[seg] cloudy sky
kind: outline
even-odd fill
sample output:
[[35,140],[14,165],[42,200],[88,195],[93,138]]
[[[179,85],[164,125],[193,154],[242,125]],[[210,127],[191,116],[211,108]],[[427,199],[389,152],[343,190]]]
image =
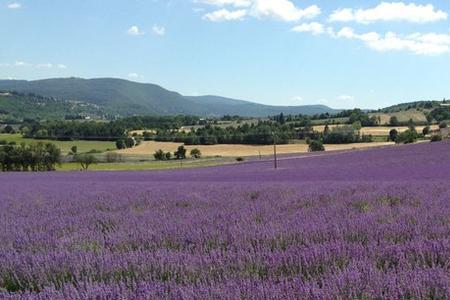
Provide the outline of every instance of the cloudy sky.
[[136,81],[155,83],[187,95],[213,94],[279,105],[325,104],[338,108],[360,107],[365,108],[376,108],[403,101],[450,98],[450,0],[435,0],[408,2],[395,2],[340,0],[333,1],[281,0],[28,0],[9,1],[0,0],[0,78],[31,79],[74,76],[87,78],[100,77],[118,77]]

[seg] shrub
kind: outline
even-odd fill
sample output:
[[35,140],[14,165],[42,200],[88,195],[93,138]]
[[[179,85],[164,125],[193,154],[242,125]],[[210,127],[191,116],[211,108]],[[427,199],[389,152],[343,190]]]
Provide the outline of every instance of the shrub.
[[105,158],[107,163],[112,163],[119,162],[123,161],[123,159],[122,155],[119,154],[114,152],[107,152]]
[[441,129],[449,127],[448,126],[448,124],[444,121],[442,121],[439,125],[440,130]]
[[422,132],[424,136],[425,136],[429,134],[431,130],[430,126],[427,126],[423,128]]
[[201,152],[199,149],[195,148],[190,151],[190,156],[193,158],[197,159],[201,158],[202,153]]
[[153,155],[156,161],[157,160],[165,160],[167,159],[166,154],[163,150],[160,149],[156,151]]
[[442,136],[440,135],[433,135],[430,140],[432,141],[430,142],[437,142],[442,141]]
[[236,161],[241,162],[243,162],[245,159],[242,157],[238,157],[237,156]]
[[318,152],[325,151],[325,148],[322,142],[318,140],[312,140],[309,145],[309,152]]
[[416,142],[417,138],[417,134],[416,132],[409,129],[404,132],[401,133],[397,136],[396,143],[401,144],[408,144]]

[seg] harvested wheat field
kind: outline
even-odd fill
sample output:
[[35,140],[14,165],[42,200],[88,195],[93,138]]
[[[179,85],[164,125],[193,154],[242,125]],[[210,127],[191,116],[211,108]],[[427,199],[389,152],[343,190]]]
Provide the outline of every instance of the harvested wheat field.
[[[262,146],[260,145],[237,145],[223,144],[221,145],[209,145],[187,146],[188,154],[191,149],[196,148],[200,149],[203,155],[208,157],[217,156],[227,157],[248,156],[269,155],[273,153],[273,146],[269,145]],[[169,151],[174,152],[181,143],[147,141],[134,148],[115,151],[118,153],[130,155],[149,155],[160,149],[166,152]],[[325,145],[326,151],[331,151],[364,148],[384,146],[394,144],[387,142],[379,142],[375,143],[360,143],[336,145]],[[277,152],[281,154],[302,153],[308,152],[308,145],[304,144],[290,144],[286,145],[277,145]]]

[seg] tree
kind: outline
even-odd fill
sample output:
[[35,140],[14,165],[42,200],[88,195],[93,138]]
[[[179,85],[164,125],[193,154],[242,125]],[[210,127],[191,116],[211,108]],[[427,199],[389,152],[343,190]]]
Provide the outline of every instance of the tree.
[[429,134],[431,130],[430,126],[427,126],[423,128],[422,132],[424,136],[425,136]]
[[354,129],[358,131],[361,130],[362,126],[361,122],[359,121],[357,121],[352,124],[352,125]]
[[49,143],[45,145],[45,153],[43,159],[43,163],[47,171],[54,171],[56,168],[56,164],[60,164],[61,154],[61,150],[54,145],[54,144]]
[[330,129],[328,124],[328,122],[325,126],[323,134],[326,135],[328,135],[330,133]]
[[282,124],[282,125],[286,123],[286,121],[283,113],[280,113],[280,114],[276,119],[278,123]]
[[127,148],[131,148],[135,146],[136,142],[134,138],[130,137],[126,138],[124,142],[126,147]]
[[116,142],[116,148],[120,150],[123,149],[127,148],[126,147],[125,141],[122,139],[118,139]]
[[166,154],[163,150],[160,149],[156,151],[155,152],[153,155],[155,160],[161,160],[159,161],[165,160],[167,159]]
[[4,127],[3,132],[7,134],[8,134],[14,133],[14,128],[10,125],[8,125]]
[[322,142],[318,140],[312,140],[309,145],[309,152],[318,152],[325,151],[325,148]]
[[397,117],[395,116],[391,116],[389,123],[390,126],[399,126],[399,122]]
[[78,151],[78,149],[76,145],[75,145],[71,147],[71,153],[74,155],[76,155]]
[[197,159],[201,158],[201,154],[202,155],[200,150],[196,148],[192,149],[190,152],[190,156],[193,158]]
[[441,129],[449,127],[448,126],[448,124],[444,121],[442,121],[439,125],[440,130]]
[[29,145],[23,143],[19,146],[13,145],[7,145],[0,147],[0,171],[53,171],[56,169],[56,165],[60,163],[61,151],[55,145],[50,143],[46,144],[40,143]]
[[186,159],[186,153],[187,151],[183,145],[181,145],[181,147],[180,145],[175,153],[174,151],[174,154],[175,158],[179,160],[182,159]]
[[344,144],[358,142],[360,141],[360,138],[359,133],[351,126],[348,125],[344,126],[338,126],[333,128],[329,134],[325,135],[323,135],[323,142],[327,144]]
[[434,119],[439,122],[441,121],[448,120],[450,119],[450,107],[446,106],[440,106],[431,111],[429,115],[430,117],[430,118]]
[[416,132],[415,124],[414,123],[413,119],[410,119],[408,122],[408,127],[410,131]]
[[399,143],[408,144],[416,142],[417,138],[417,132],[416,132],[409,129],[401,133],[397,136],[396,143],[401,144]]
[[76,155],[75,157],[75,161],[79,163],[80,163],[81,166],[83,170],[88,170],[89,166],[98,162],[95,156],[87,154],[83,154],[81,155]]
[[152,133],[148,131],[144,131],[143,133],[143,137],[145,141],[147,141],[152,140],[153,136],[153,134]]
[[171,152],[166,152],[165,155],[166,160],[170,160],[172,156]]
[[398,131],[395,129],[391,129],[389,133],[389,136],[390,140],[395,142],[397,139],[398,135]]

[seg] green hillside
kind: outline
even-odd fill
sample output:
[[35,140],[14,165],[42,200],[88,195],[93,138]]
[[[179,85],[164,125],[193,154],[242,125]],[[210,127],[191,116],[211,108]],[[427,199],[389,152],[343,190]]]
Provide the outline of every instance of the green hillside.
[[293,106],[289,107],[264,105],[245,101],[214,96],[192,97],[187,97],[175,92],[169,91],[157,85],[137,83],[125,80],[109,78],[92,79],[70,78],[59,78],[34,81],[14,80],[0,80],[0,90],[17,91],[23,93],[33,93],[62,100],[74,100],[94,104],[101,107],[109,114],[122,116],[139,115],[186,115],[209,116],[236,115],[248,117],[264,117],[282,112],[286,114],[301,114],[332,113],[338,112],[326,106],[317,105],[307,106]]
[[101,107],[93,104],[76,101],[68,101],[58,100],[54,98],[45,97],[33,94],[25,94],[14,92],[0,92],[0,121],[20,121],[27,118],[40,119],[53,119],[76,118],[86,118],[97,119],[105,117],[105,113]]

